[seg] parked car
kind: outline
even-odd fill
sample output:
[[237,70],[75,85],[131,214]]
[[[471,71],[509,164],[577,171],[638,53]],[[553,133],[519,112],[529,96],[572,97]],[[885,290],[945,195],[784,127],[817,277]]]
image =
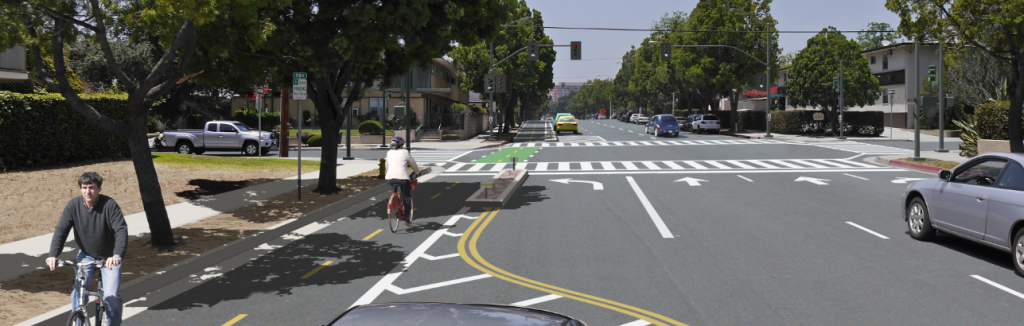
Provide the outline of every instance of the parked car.
[[639,114],[635,117],[634,122],[636,124],[645,124],[649,122],[649,117],[643,114]]
[[645,126],[645,133],[653,133],[656,137],[665,134],[671,134],[673,137],[678,136],[679,128],[676,118],[669,114],[662,114],[653,116]]
[[691,123],[691,132],[701,133],[712,130],[716,132],[720,132],[720,121],[718,117],[714,115],[710,114],[701,114],[694,117],[694,119]]
[[159,135],[157,139],[164,147],[173,147],[176,152],[183,154],[203,154],[206,150],[241,151],[244,155],[255,156],[261,151],[265,154],[278,144],[277,134],[267,131],[258,132],[238,121],[208,121],[203,129],[169,131],[165,131]]
[[907,224],[912,238],[924,241],[933,239],[937,230],[1011,253],[1015,272],[1024,277],[1024,153],[985,153],[950,169],[939,172],[938,178],[914,182],[905,190],[900,204],[903,218]]
[[701,114],[691,114],[678,121],[681,131],[687,131],[692,132],[692,123],[696,116],[700,115]]
[[559,119],[556,123],[555,128],[556,133],[560,134],[563,131],[571,131],[576,134],[578,134],[578,125],[577,121],[573,116],[569,115],[565,115],[558,118]]
[[420,302],[401,302],[363,305],[350,308],[337,317],[322,326],[363,326],[378,325],[401,326],[454,325],[503,326],[520,325],[543,326],[587,326],[586,323],[569,316],[541,309],[506,305]]
[[619,120],[621,122],[629,122],[629,118],[630,118],[632,114],[628,112],[625,112],[620,115]]
[[639,116],[639,114],[634,113],[632,114],[631,114],[628,122],[633,123],[635,123],[637,116]]

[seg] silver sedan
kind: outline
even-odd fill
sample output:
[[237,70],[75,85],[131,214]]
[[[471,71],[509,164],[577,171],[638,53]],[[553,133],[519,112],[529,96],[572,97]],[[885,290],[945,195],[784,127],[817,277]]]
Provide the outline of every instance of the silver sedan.
[[950,170],[944,170],[939,173],[939,178],[919,181],[909,185],[902,198],[901,207],[903,217],[908,225],[911,237],[924,241],[930,240],[939,231],[980,243],[1012,254],[1013,264],[1018,275],[1024,276],[1024,155],[1017,153],[986,153],[967,161]]

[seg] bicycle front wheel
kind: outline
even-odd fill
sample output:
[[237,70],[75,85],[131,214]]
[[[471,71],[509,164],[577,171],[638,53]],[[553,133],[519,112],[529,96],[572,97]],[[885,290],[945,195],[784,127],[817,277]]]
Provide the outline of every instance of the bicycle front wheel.
[[106,315],[106,308],[104,304],[99,304],[96,309],[95,321],[93,326],[97,326],[106,325],[110,323]]
[[87,325],[87,317],[83,311],[77,310],[73,311],[70,317],[67,322],[66,326],[78,326]]

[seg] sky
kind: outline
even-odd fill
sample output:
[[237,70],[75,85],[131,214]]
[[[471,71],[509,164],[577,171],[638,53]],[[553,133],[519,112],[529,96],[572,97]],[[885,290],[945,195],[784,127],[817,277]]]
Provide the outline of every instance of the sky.
[[[698,0],[643,0],[621,1],[597,0],[526,0],[527,6],[541,11],[546,26],[621,28],[648,28],[665,13],[681,10],[690,13],[697,4]],[[569,59],[568,48],[559,48],[554,68],[554,82],[581,82],[596,78],[613,78],[619,69],[621,58],[632,46],[637,46],[650,32],[567,30],[546,29],[546,33],[559,45],[567,44],[571,41],[582,41],[582,60],[574,61]],[[858,31],[866,28],[868,22],[885,22],[896,28],[899,22],[898,16],[884,8],[885,0],[776,0],[771,3],[771,14],[778,22],[777,28],[781,31],[818,31],[830,25],[842,30]],[[779,41],[784,53],[800,50],[806,46],[806,42],[814,33],[799,34],[781,33]],[[855,38],[857,34],[851,33],[846,37]]]

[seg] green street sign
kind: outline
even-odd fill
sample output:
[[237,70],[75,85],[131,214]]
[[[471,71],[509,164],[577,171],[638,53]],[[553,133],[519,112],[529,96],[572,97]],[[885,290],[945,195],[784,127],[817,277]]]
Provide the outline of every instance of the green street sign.
[[307,73],[303,72],[293,72],[293,78],[299,79],[303,79],[307,78]]

